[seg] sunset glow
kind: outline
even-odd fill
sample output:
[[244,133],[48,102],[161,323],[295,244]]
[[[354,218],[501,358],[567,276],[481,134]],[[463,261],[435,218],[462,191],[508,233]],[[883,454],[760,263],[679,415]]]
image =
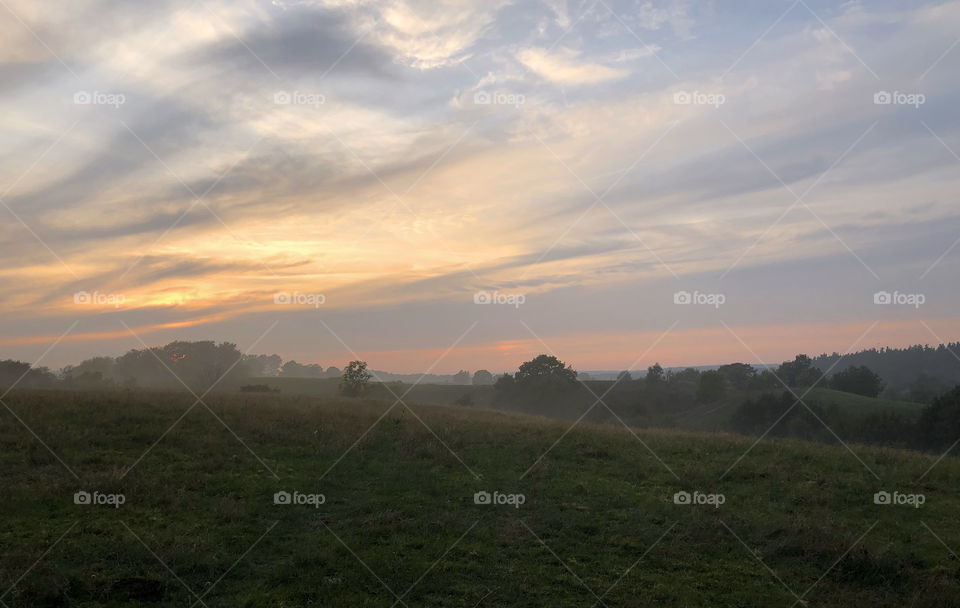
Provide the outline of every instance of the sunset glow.
[[[359,352],[376,368],[403,371],[507,370],[547,347],[579,369],[621,369],[633,364],[706,365],[736,360],[778,362],[803,352],[846,351],[869,324],[879,322],[863,346],[927,343],[956,339],[959,136],[955,120],[960,2],[851,3],[744,9],[680,3],[594,7],[573,18],[566,3],[363,1],[205,3],[203,10],[173,2],[135,20],[131,8],[81,1],[71,19],[11,0],[0,28],[3,190],[0,344],[6,357],[36,361],[52,366],[174,340],[217,339],[303,361],[339,366]],[[923,306],[876,306],[878,292],[924,294]],[[724,295],[722,306],[677,305],[678,292]],[[475,300],[480,293],[496,294],[491,305]]]

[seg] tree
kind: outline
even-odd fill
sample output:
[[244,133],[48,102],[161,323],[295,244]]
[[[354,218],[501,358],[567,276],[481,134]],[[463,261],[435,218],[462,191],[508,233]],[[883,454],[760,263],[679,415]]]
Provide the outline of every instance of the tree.
[[274,377],[278,375],[282,362],[280,355],[272,354],[274,355],[244,355],[244,361],[250,372],[251,376],[258,377]]
[[473,376],[472,381],[472,385],[491,385],[495,382],[493,376],[488,370],[482,369],[476,371]]
[[743,390],[748,388],[758,372],[752,365],[741,363],[732,363],[720,367],[717,371],[724,376],[724,377],[731,386],[737,389]]
[[918,441],[921,448],[940,451],[952,445],[960,435],[960,384],[952,390],[935,399],[932,404],[924,408],[917,423]]
[[497,379],[495,386],[495,401],[498,405],[511,406],[537,413],[548,413],[556,415],[561,412],[569,414],[578,409],[582,404],[581,386],[577,381],[576,371],[553,356],[540,355],[522,364],[513,376],[507,374]]
[[927,404],[931,403],[940,395],[947,391],[947,386],[939,379],[921,372],[909,386],[909,399],[914,402]]
[[696,368],[688,367],[678,372],[672,373],[668,376],[669,383],[673,386],[681,388],[689,388],[693,389],[699,385],[699,379],[700,373]]
[[471,377],[468,371],[465,370],[461,370],[453,376],[453,384],[458,385],[466,385],[470,384]]
[[619,372],[617,378],[617,382],[628,382],[633,380],[632,376],[630,372],[626,370]]
[[819,422],[827,416],[826,412],[815,403],[808,404],[808,408],[797,405],[797,400],[790,392],[784,391],[779,398],[775,394],[764,393],[756,400],[748,400],[736,409],[730,419],[731,428],[739,433],[780,437],[798,437],[808,439],[822,438],[824,433],[823,425]]
[[697,400],[704,403],[714,402],[723,397],[726,387],[726,380],[723,374],[716,370],[711,370],[700,373],[697,391]]
[[811,386],[815,384],[821,379],[823,375],[821,371],[813,366],[812,360],[806,354],[798,354],[792,362],[783,362],[776,371],[776,375],[785,383],[789,386],[796,387]]
[[322,366],[315,364],[308,364],[304,365],[299,363],[294,360],[292,360],[285,363],[280,370],[279,376],[284,377],[313,378],[320,378],[325,376]]
[[340,369],[334,366],[330,366],[324,373],[324,377],[329,378],[336,378],[341,377],[342,373]]
[[782,388],[782,384],[776,375],[768,369],[762,371],[753,378],[750,383],[749,388],[759,390],[774,390]]
[[140,350],[132,350],[117,359],[115,370],[117,376],[125,385],[152,388],[170,388],[181,389],[185,385],[195,392],[219,388],[237,387],[250,374],[236,345],[228,342],[200,341],[195,342],[175,341],[164,346]]
[[29,363],[11,360],[0,361],[0,387],[7,388],[12,386],[28,373],[31,367]]
[[837,390],[861,395],[869,397],[877,397],[884,388],[884,384],[881,377],[865,366],[849,366],[848,368],[835,374],[831,379],[830,386]]
[[521,385],[545,379],[574,383],[577,379],[577,374],[572,368],[553,356],[541,354],[530,361],[521,364],[515,376],[516,382]]
[[656,363],[652,366],[648,367],[645,379],[648,386],[653,386],[662,384],[665,380],[665,376],[663,368],[659,363]]
[[372,377],[367,370],[367,362],[356,360],[348,363],[347,367],[344,369],[339,387],[341,394],[349,396],[360,396],[368,390],[370,381]]

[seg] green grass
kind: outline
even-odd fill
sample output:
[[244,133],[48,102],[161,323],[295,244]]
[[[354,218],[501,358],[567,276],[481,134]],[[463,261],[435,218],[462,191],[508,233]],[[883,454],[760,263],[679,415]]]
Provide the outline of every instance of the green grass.
[[[16,391],[4,399],[18,417],[0,408],[0,461],[4,492],[0,507],[0,593],[6,606],[191,606],[198,595],[210,607],[391,606],[399,594],[407,606],[593,606],[600,595],[607,606],[746,607],[792,606],[796,600],[787,587],[814,606],[960,606],[960,562],[942,543],[960,550],[958,462],[947,457],[919,481],[936,457],[853,445],[856,457],[842,447],[790,441],[761,441],[728,435],[646,431],[582,424],[564,436],[571,423],[481,410],[426,405],[398,406],[378,422],[390,403],[276,394],[212,395],[181,418],[195,399],[176,393],[80,393]],[[880,489],[924,493],[927,502],[920,508],[874,505],[872,495]],[[72,504],[79,489],[125,494],[121,508]],[[721,508],[673,504],[672,495],[680,490],[725,494]],[[325,494],[324,506],[273,505],[273,493],[282,490]],[[525,494],[522,507],[473,504],[478,490]],[[29,426],[80,478],[76,479],[23,425]]]
[[[399,397],[405,395],[404,401],[419,403],[447,405],[453,404],[464,395],[469,395],[476,407],[491,407],[493,400],[493,385],[464,385],[390,382],[388,387],[373,381],[367,398],[388,400],[392,403]],[[285,394],[297,394],[335,397],[338,393],[339,378],[326,379],[312,378],[295,378],[267,377],[251,379],[250,384],[264,384]]]
[[925,405],[911,402],[868,397],[830,389],[817,387],[810,392],[809,401],[819,403],[825,406],[835,405],[844,411],[860,417],[885,411],[902,414],[911,417],[919,416]]

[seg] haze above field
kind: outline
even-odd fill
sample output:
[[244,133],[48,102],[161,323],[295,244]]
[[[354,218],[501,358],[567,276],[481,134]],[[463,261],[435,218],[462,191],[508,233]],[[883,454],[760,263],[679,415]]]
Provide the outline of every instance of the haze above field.
[[358,357],[391,372],[510,370],[539,352],[555,352],[579,370],[785,361],[796,355],[957,339],[960,134],[955,116],[960,96],[960,1],[892,2],[475,2],[355,1],[75,2],[69,14],[24,0],[6,0],[0,10],[0,159],[2,163],[0,244],[0,356],[57,366],[175,340],[228,339],[243,349],[334,366]]

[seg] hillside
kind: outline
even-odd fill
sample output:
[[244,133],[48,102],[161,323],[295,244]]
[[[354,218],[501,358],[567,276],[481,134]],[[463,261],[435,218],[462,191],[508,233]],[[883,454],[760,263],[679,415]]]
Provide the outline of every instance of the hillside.
[[[15,413],[0,409],[0,443],[5,495],[0,504],[0,585],[6,606],[252,606],[668,606],[792,606],[800,599],[814,606],[955,606],[960,604],[960,563],[948,547],[960,547],[958,463],[949,457],[930,470],[934,456],[853,446],[856,457],[845,448],[790,441],[772,442],[725,435],[626,430],[621,427],[581,425],[565,435],[569,422],[453,407],[418,405],[387,410],[390,403],[285,395],[212,395],[191,410],[192,396],[178,393],[74,393],[17,391],[3,399]],[[923,493],[923,506],[874,505],[874,492]],[[122,506],[73,504],[77,491],[124,495]],[[720,506],[674,504],[674,494],[681,492],[724,495]],[[274,493],[324,494],[324,504],[274,504]],[[474,493],[524,494],[522,504],[475,504]]]

